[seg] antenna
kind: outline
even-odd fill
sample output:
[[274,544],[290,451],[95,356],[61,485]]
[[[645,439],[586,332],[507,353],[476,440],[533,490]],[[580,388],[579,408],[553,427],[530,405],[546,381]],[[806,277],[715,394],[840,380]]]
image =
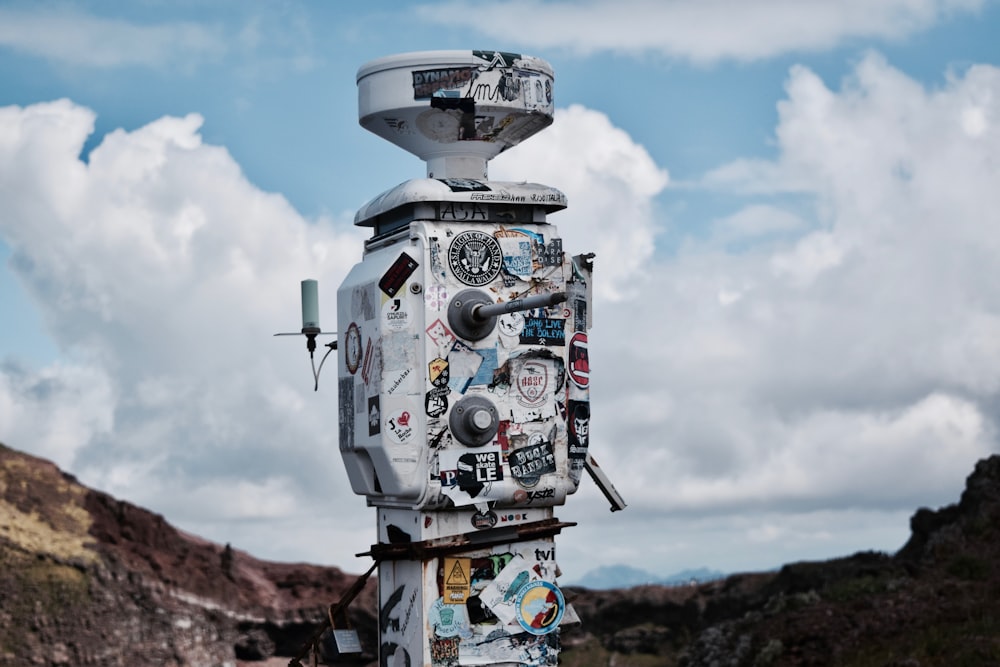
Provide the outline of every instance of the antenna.
[[506,52],[473,50],[415,52],[376,59],[362,66],[356,75],[359,94],[359,122],[366,129],[426,161],[428,178],[487,180],[487,161],[553,123],[553,70],[547,62],[536,57]]
[[277,333],[273,336],[297,336],[302,335],[306,336],[307,349],[309,353],[314,377],[314,391],[318,391],[318,378],[324,362],[329,354],[338,347],[335,339],[324,346],[330,348],[322,358],[318,370],[313,359],[316,348],[316,336],[321,335],[336,335],[336,332],[322,332],[319,324],[318,283],[315,279],[301,280],[301,294],[302,328],[300,332]]

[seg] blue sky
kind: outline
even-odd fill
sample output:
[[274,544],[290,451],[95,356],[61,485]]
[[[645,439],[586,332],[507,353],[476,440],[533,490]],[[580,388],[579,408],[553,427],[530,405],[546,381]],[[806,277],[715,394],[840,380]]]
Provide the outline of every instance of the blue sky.
[[543,57],[555,70],[556,123],[492,162],[491,178],[542,182],[567,192],[570,208],[552,217],[572,251],[597,251],[599,290],[593,337],[594,452],[631,506],[611,516],[594,488],[585,488],[556,514],[581,524],[560,537],[560,561],[569,581],[592,565],[626,563],[662,574],[700,565],[734,572],[903,544],[913,509],[953,502],[977,459],[1000,450],[996,410],[1000,379],[1000,294],[990,277],[1000,241],[997,151],[1000,147],[1000,4],[985,0],[758,0],[468,3],[150,2],[0,2],[0,442],[55,460],[87,483],[164,514],[185,529],[268,558],[333,563],[349,569],[372,540],[374,518],[350,492],[336,450],[335,396],[312,390],[303,351],[269,336],[298,324],[297,280],[320,277],[321,312],[333,317],[335,286],[359,256],[363,232],[352,227],[354,211],[382,191],[425,172],[422,162],[359,128],[354,74],[370,59],[413,50],[495,48]]

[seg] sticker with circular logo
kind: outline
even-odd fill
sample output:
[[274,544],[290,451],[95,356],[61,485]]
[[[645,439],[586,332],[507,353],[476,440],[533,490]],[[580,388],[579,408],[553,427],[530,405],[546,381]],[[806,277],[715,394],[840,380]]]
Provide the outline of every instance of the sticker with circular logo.
[[536,635],[542,635],[550,633],[556,630],[564,614],[566,605],[564,597],[560,590],[553,584],[547,581],[541,580],[527,583],[519,589],[515,603],[517,621],[522,628],[529,633]]
[[525,322],[524,317],[520,312],[503,314],[499,316],[497,326],[500,332],[506,336],[517,336],[523,331]]
[[416,432],[413,421],[415,420],[410,411],[405,409],[400,409],[394,411],[387,416],[385,423],[386,427],[384,431],[391,440],[398,444],[405,444],[414,438]]
[[483,286],[491,282],[499,275],[502,265],[502,251],[498,242],[493,236],[479,231],[466,231],[457,235],[451,242],[448,252],[449,265],[454,276],[461,282],[470,286]]
[[344,348],[345,352],[345,360],[348,372],[353,375],[356,373],[360,365],[362,356],[362,344],[360,330],[357,324],[353,322],[349,324],[345,336]]

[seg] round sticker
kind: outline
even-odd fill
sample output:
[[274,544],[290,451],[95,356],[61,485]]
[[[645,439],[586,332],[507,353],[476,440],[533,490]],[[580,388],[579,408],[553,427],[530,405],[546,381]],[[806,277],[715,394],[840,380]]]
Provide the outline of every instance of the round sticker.
[[403,409],[393,411],[387,416],[385,424],[385,432],[391,440],[398,444],[405,444],[414,438],[416,432],[415,428],[415,419],[409,410]]
[[345,351],[345,360],[348,372],[353,375],[356,373],[360,365],[362,354],[361,334],[357,324],[352,321],[346,330],[344,347]]
[[524,330],[524,316],[519,312],[503,314],[499,316],[497,326],[501,334],[508,336],[517,336]]
[[560,590],[553,584],[547,581],[542,580],[527,583],[519,589],[515,603],[518,624],[526,631],[532,634],[541,635],[551,633],[557,629],[565,610],[565,599]]
[[493,236],[479,231],[466,231],[457,235],[451,242],[448,252],[449,265],[454,276],[461,282],[470,286],[483,286],[493,281],[499,274],[502,264],[502,252],[499,244]]

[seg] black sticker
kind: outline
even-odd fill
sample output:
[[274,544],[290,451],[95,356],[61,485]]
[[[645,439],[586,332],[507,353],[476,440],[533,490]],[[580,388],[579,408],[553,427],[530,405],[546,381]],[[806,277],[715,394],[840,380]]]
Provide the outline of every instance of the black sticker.
[[519,342],[523,344],[561,346],[565,346],[565,320],[535,317],[524,317],[523,322],[523,327],[519,335]]
[[487,285],[499,275],[503,260],[501,247],[493,236],[479,231],[466,231],[457,235],[450,243],[448,253],[449,267],[456,278],[464,284],[477,287]]
[[380,279],[379,284],[380,289],[390,297],[394,297],[403,286],[419,265],[414,259],[404,252],[403,252]]

